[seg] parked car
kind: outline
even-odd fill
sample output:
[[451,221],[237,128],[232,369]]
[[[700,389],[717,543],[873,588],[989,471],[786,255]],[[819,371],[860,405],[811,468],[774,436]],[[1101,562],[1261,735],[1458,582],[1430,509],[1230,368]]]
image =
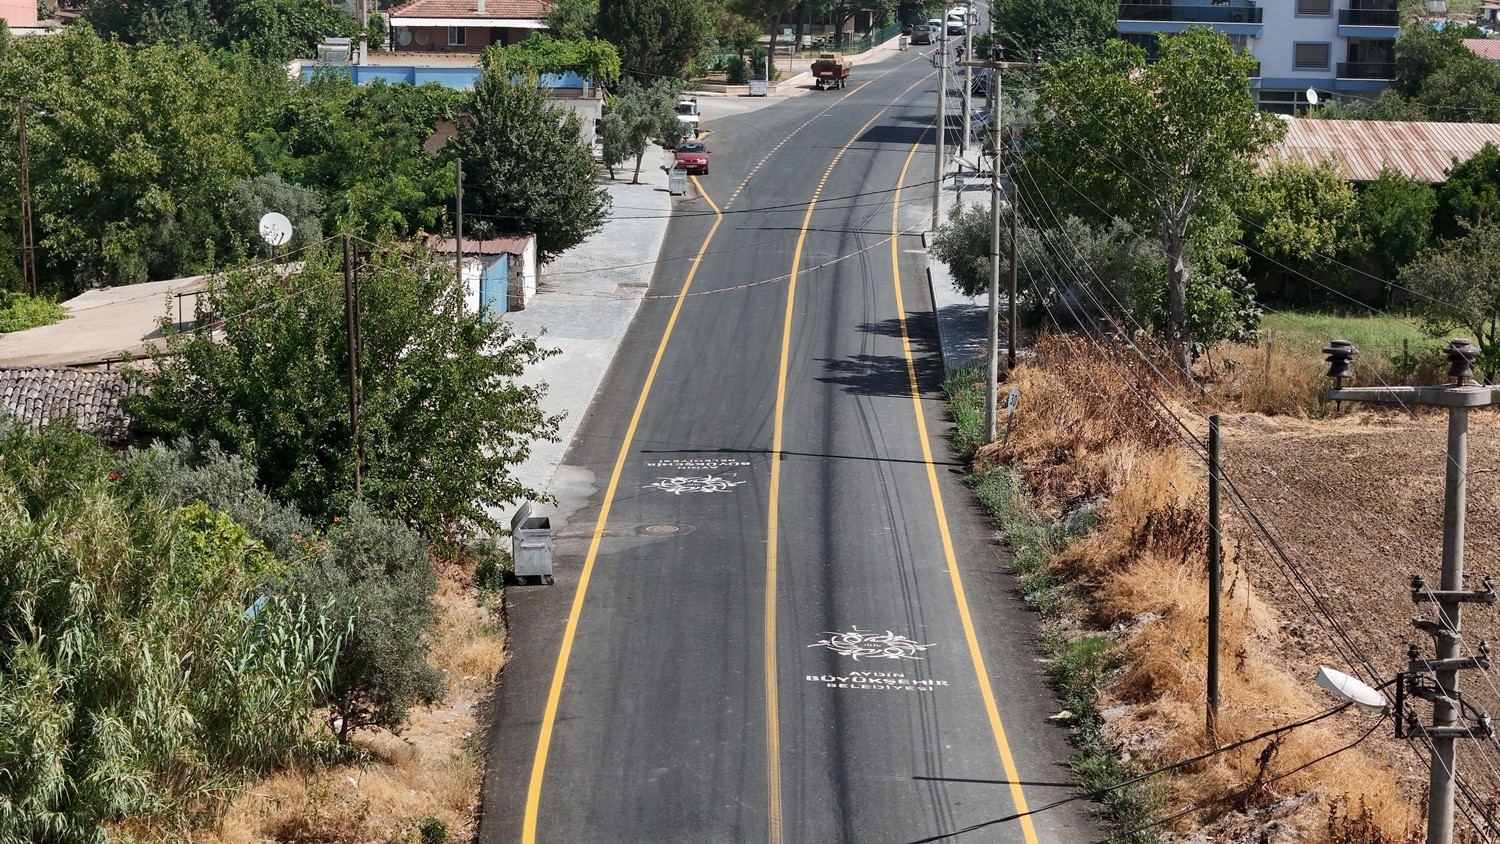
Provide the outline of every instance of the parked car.
[[691,137],[695,139],[699,137],[701,128],[697,97],[683,97],[679,102],[676,109],[679,121],[683,122],[688,130]]
[[945,28],[944,21],[939,18],[933,18],[927,21],[927,24],[932,42],[940,41],[944,38]]
[[933,42],[932,31],[929,25],[924,24],[913,27],[910,33],[910,43],[913,45],[931,45]]
[[680,143],[674,152],[675,167],[686,171],[690,174],[707,175],[709,168],[709,162],[708,157],[710,153],[703,141],[690,140]]

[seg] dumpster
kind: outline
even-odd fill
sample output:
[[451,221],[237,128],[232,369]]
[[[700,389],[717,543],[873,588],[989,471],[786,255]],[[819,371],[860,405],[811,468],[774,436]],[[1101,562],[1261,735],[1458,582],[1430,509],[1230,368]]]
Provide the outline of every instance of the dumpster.
[[668,181],[669,195],[682,195],[687,193],[687,173],[685,168],[675,166],[668,171]]
[[553,582],[553,534],[549,517],[532,517],[531,506],[528,502],[520,508],[512,520],[512,545],[513,573],[518,578],[537,576],[549,585]]

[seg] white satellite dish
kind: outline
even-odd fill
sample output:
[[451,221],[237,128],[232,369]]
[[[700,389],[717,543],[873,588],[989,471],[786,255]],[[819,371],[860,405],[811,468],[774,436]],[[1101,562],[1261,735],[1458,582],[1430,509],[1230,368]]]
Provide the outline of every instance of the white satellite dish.
[[404,26],[396,27],[395,39],[397,44],[402,47],[409,46],[413,39],[412,33],[410,29]]
[[282,246],[290,240],[293,230],[290,220],[284,215],[278,212],[268,212],[259,219],[258,230],[261,237],[270,245],[274,247]]
[[1356,678],[1342,672],[1324,666],[1320,666],[1315,679],[1319,686],[1352,703],[1361,709],[1378,714],[1388,713],[1388,706],[1386,700],[1378,691]]
[[1314,88],[1310,87],[1306,90],[1305,94],[1307,102],[1312,106],[1318,106],[1320,99],[1318,93]]

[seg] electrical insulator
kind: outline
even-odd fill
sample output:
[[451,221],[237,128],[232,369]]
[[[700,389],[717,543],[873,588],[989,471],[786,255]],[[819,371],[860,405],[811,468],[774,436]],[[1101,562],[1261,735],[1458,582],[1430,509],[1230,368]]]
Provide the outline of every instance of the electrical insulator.
[[1004,61],[1004,46],[996,44],[991,47],[991,60],[995,62],[1000,62]]
[[1340,381],[1344,378],[1352,378],[1351,361],[1359,355],[1359,350],[1348,340],[1332,340],[1330,345],[1322,350],[1330,366],[1326,376]]
[[1031,55],[1032,65],[1040,65],[1042,61],[1043,51],[1039,46],[1032,49]]
[[1478,349],[1474,347],[1469,339],[1457,338],[1450,341],[1442,350],[1450,362],[1449,376],[1458,379],[1458,383],[1472,376],[1472,364],[1479,354]]

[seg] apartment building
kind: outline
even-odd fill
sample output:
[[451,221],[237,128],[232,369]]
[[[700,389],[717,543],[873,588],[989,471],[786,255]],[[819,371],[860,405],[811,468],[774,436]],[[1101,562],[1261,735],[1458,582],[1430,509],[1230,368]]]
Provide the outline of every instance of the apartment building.
[[1154,55],[1158,34],[1182,31],[1191,26],[1210,26],[1253,55],[1258,63],[1251,81],[1261,108],[1290,115],[1307,109],[1307,90],[1315,90],[1321,98],[1374,98],[1394,77],[1395,43],[1401,28],[1396,0],[1162,0],[1136,0],[1118,5],[1117,30],[1120,37],[1141,46]]

